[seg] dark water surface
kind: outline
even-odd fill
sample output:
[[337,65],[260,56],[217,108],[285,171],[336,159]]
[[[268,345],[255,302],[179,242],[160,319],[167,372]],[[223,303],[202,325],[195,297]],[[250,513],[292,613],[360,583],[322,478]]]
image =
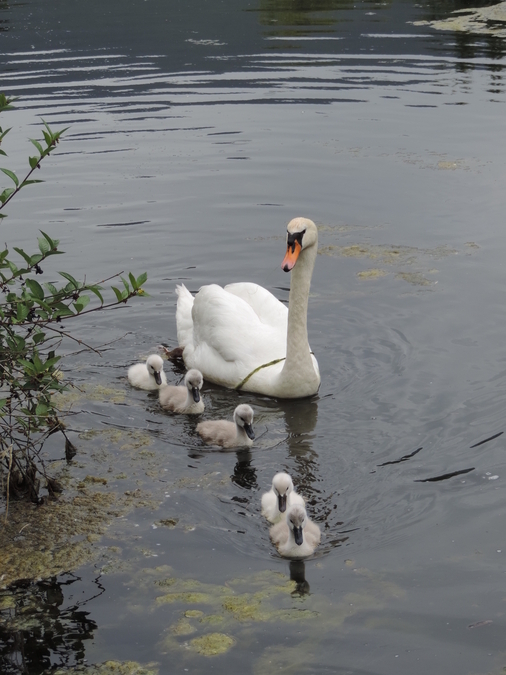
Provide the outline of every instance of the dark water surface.
[[[424,22],[447,19],[453,10],[487,4],[316,1],[200,2],[10,2],[0,1],[0,89],[19,98],[16,112],[4,114],[1,125],[14,127],[4,145],[10,157],[1,164],[22,173],[30,150],[26,138],[38,136],[41,116],[56,129],[70,126],[58,151],[43,168],[44,184],[24,190],[2,223],[5,241],[30,248],[39,228],[60,239],[67,256],[45,270],[45,282],[61,268],[97,281],[119,270],[149,273],[148,297],[120,311],[92,315],[75,329],[82,338],[101,345],[128,334],[99,357],[81,354],[67,359],[63,369],[82,385],[107,387],[117,393],[98,401],[78,401],[72,439],[80,449],[74,472],[108,476],[108,491],[143,490],[153,501],[115,520],[99,543],[101,562],[16,591],[37,617],[5,637],[0,657],[4,673],[41,673],[55,665],[94,664],[112,659],[158,663],[159,672],[407,674],[501,673],[505,665],[505,438],[506,381],[505,250],[506,111],[504,22],[483,21],[470,30],[445,31]],[[298,214],[312,218],[320,227],[320,251],[313,279],[308,321],[310,341],[323,373],[320,394],[310,401],[284,402],[204,386],[208,417],[230,416],[238,400],[253,404],[258,440],[248,453],[207,453],[194,434],[195,421],[162,414],[154,396],[128,388],[126,368],[161,344],[176,345],[174,284],[182,280],[193,291],[208,282],[255,281],[287,301],[289,279],[281,270],[286,222]],[[303,570],[276,556],[260,513],[260,496],[278,470],[288,470],[324,534],[321,546]],[[213,632],[235,640],[227,653],[210,658],[192,651],[191,640]],[[147,447],[127,451],[117,430],[138,433]],[[171,589],[203,595],[170,602],[156,601]],[[178,382],[182,374],[167,363],[168,381]],[[242,605],[233,611],[225,599],[231,594]],[[297,593],[286,581],[299,578]]]

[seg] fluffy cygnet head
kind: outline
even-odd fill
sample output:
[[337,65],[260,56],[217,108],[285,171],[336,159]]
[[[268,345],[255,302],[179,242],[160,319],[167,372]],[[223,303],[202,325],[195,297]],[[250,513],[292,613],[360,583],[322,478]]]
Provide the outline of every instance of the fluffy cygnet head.
[[197,404],[200,400],[200,390],[203,385],[203,378],[202,374],[199,370],[195,369],[190,369],[187,373],[185,377],[185,384],[188,389],[192,394],[194,400]]
[[287,513],[286,520],[288,527],[292,530],[295,542],[299,547],[303,542],[303,530],[306,524],[307,515],[304,507],[298,504],[291,506]]
[[272,488],[278,500],[278,506],[280,513],[284,513],[286,511],[287,499],[289,495],[294,489],[293,483],[291,478],[286,472],[280,472],[273,477],[272,484]]
[[236,425],[243,428],[247,435],[253,441],[255,437],[252,425],[254,414],[254,412],[250,405],[242,404],[237,406],[234,412],[234,421]]
[[162,385],[161,373],[163,370],[163,360],[158,354],[154,354],[149,356],[146,362],[146,366],[149,374],[153,376],[157,385]]

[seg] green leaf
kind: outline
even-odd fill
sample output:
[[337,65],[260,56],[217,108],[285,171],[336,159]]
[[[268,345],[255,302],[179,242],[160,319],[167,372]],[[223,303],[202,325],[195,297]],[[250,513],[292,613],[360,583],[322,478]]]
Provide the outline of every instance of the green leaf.
[[118,302],[122,302],[124,300],[123,293],[117,288],[113,286],[112,289],[114,292],[116,296]]
[[25,341],[21,336],[15,335],[13,337],[14,344],[13,345],[13,349],[20,351],[24,350],[26,345]]
[[17,361],[24,369],[30,376],[37,375],[36,370],[33,363],[24,359],[18,359]]
[[32,179],[28,180],[25,180],[21,183],[20,188],[24,187],[27,185],[41,183],[45,182],[44,181],[39,179]]
[[70,308],[63,303],[60,302],[53,306],[53,318],[61,318],[67,316],[73,316],[76,314]]
[[123,284],[125,288],[127,295],[131,294],[130,293],[130,287],[128,283],[124,277],[120,277]]
[[60,275],[68,280],[75,290],[79,288],[79,284],[73,276],[65,272],[59,272]]
[[26,284],[33,296],[39,300],[44,300],[45,295],[42,287],[36,280],[32,279],[26,279]]
[[40,158],[35,156],[29,156],[29,164],[31,168],[31,169],[35,169],[38,166]]
[[[45,140],[49,149],[51,147],[52,143],[52,134],[50,133],[48,133],[43,130],[42,131]],[[44,155],[47,154],[47,147],[46,150],[44,150],[42,154]]]
[[44,403],[38,403],[35,410],[35,414],[38,416],[47,416],[48,411],[49,411],[48,405]]
[[45,370],[44,365],[39,356],[37,352],[34,352],[33,355],[32,360],[33,358],[33,364],[37,372],[37,373],[41,373]]
[[52,283],[48,282],[46,283],[44,283],[45,288],[54,296],[58,295],[59,291],[58,290]]
[[3,191],[0,195],[0,201],[3,205],[11,195],[15,192],[15,188],[7,188],[3,190]]
[[0,128],[0,141],[9,133],[12,128],[9,128],[5,130],[5,131]]
[[41,332],[38,332],[33,335],[32,339],[35,345],[36,344],[40,344],[45,338],[45,334]]
[[23,257],[26,262],[30,265],[31,263],[31,259],[29,255],[27,254],[21,249],[17,247],[13,247],[16,252],[21,256]]
[[77,312],[79,313],[88,305],[90,301],[90,297],[86,295],[81,295],[78,300],[74,303],[74,306]]
[[0,155],[7,156],[7,153],[1,149],[0,150]]
[[60,360],[62,358],[59,356],[54,356],[56,357],[48,358],[46,361],[44,365],[46,370],[52,369]]
[[43,255],[47,254],[51,247],[46,238],[42,237],[38,237],[38,243],[39,249]]
[[34,139],[30,139],[30,140],[35,147],[36,147],[40,154],[44,153],[43,152],[43,149],[39,142],[38,141]]
[[27,317],[31,308],[26,305],[27,304],[19,303],[17,307],[17,318],[18,322],[20,322],[24,321]]
[[4,168],[0,168],[1,171],[10,178],[15,184],[17,188],[19,185],[19,180],[14,172]]
[[137,281],[132,273],[129,273],[129,279],[133,290],[136,291],[138,287]]
[[0,409],[4,408],[7,403],[8,399],[4,398],[5,399],[0,399]]
[[40,262],[41,261],[43,256],[40,254],[35,254],[30,257],[29,265],[34,266]]
[[88,285],[87,290],[92,292],[93,293],[100,299],[102,305],[104,302],[102,294],[100,293],[101,287],[97,285],[92,285],[94,286],[89,286]]
[[143,285],[146,281],[148,277],[148,274],[145,272],[138,277],[137,278],[137,286],[139,287]]
[[44,237],[47,241],[51,248],[53,250],[57,249],[57,248],[59,244],[59,240],[57,239],[53,239],[47,234],[43,231],[39,230]]

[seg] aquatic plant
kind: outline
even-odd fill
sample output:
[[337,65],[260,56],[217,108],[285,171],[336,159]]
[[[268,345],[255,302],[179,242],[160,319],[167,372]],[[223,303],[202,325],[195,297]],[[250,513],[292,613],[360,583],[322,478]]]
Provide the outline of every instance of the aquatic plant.
[[[148,274],[121,276],[121,272],[96,283],[76,280],[69,272],[58,272],[61,282],[38,283],[37,276],[43,274],[44,263],[51,257],[62,254],[58,241],[42,231],[38,241],[38,251],[30,253],[14,245],[14,260],[7,247],[0,251],[0,487],[6,499],[5,517],[8,513],[9,497],[28,498],[38,504],[42,477],[49,495],[54,495],[62,490],[60,484],[48,474],[41,455],[42,446],[51,434],[58,432],[65,438],[65,456],[69,462],[76,450],[66,435],[61,413],[55,404],[54,395],[68,387],[59,368],[61,357],[58,351],[63,342],[75,342],[81,348],[101,353],[98,349],[77,338],[67,326],[77,317],[123,304],[135,296],[145,294],[142,288]],[[38,154],[29,157],[29,170],[22,180],[10,169],[0,168],[14,185],[0,192],[0,219],[7,217],[1,210],[27,185],[43,182],[30,176],[55,149],[66,129],[54,132],[43,120],[43,141],[30,139]],[[102,284],[116,278],[121,279],[122,287],[110,286],[114,296],[109,302],[104,299]],[[11,110],[14,99],[0,94],[0,112]],[[0,127],[0,145],[9,131]],[[6,152],[0,147],[0,155],[6,156]]]

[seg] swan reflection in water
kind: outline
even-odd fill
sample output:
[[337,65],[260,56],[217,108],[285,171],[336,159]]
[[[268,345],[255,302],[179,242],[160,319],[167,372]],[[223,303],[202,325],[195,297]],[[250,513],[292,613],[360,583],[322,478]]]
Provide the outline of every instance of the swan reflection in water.
[[296,582],[296,587],[291,593],[292,596],[302,596],[310,594],[310,586],[305,577],[305,562],[302,560],[294,560],[289,562],[290,580]]

